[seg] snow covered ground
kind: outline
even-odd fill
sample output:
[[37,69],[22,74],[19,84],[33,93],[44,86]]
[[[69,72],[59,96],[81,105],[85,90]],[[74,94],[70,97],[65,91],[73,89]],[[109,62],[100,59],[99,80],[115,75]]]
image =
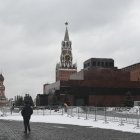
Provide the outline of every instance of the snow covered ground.
[[[139,133],[140,133],[140,126],[139,128],[137,127],[133,124],[128,124],[124,123],[124,125],[122,125],[118,122],[109,122],[105,123],[105,121],[101,120],[94,121],[93,119],[89,119],[81,118],[83,117],[78,118],[75,116],[76,117],[71,117],[66,114],[60,115],[62,114],[45,115],[43,115],[33,114],[31,118],[31,122],[36,122],[49,123],[66,124],[76,125],[83,126],[87,126],[93,128],[93,127],[95,128],[112,129],[126,132]],[[8,114],[3,116],[2,114],[4,113],[0,112],[0,119],[11,120],[22,121],[23,119],[20,113],[13,113],[12,115]]]

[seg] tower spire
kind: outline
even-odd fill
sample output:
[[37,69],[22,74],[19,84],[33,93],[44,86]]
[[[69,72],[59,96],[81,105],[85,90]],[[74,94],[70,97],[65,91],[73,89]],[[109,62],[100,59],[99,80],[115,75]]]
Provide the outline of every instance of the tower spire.
[[66,29],[64,39],[64,41],[69,41],[69,36],[67,27],[68,23],[67,21],[65,24],[66,25]]

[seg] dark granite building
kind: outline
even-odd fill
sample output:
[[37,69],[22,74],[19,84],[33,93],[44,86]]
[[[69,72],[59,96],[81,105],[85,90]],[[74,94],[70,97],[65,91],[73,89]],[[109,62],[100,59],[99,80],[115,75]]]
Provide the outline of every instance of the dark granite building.
[[84,62],[84,69],[101,68],[114,68],[114,60],[113,59],[103,58],[92,58],[87,60]]

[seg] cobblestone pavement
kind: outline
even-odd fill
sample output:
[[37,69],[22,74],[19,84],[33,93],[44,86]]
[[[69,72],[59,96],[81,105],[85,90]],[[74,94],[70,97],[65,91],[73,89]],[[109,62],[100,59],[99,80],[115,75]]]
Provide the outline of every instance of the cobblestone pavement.
[[24,131],[23,126],[23,122],[19,121],[14,121],[0,120],[0,140],[139,140],[140,138],[140,134],[134,133],[130,133],[112,130],[101,129],[97,128],[93,128],[81,126],[70,125],[58,124],[40,123],[31,123],[31,129],[32,129],[31,133],[25,134],[22,132]]

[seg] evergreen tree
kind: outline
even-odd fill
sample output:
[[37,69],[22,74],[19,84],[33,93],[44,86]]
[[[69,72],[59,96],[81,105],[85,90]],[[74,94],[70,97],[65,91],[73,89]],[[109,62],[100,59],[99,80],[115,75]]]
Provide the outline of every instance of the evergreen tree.
[[23,106],[23,97],[18,95],[16,96],[15,97],[15,101],[14,105],[17,106]]
[[33,100],[31,96],[29,94],[25,94],[24,99],[24,103],[27,102],[32,106],[34,106]]

